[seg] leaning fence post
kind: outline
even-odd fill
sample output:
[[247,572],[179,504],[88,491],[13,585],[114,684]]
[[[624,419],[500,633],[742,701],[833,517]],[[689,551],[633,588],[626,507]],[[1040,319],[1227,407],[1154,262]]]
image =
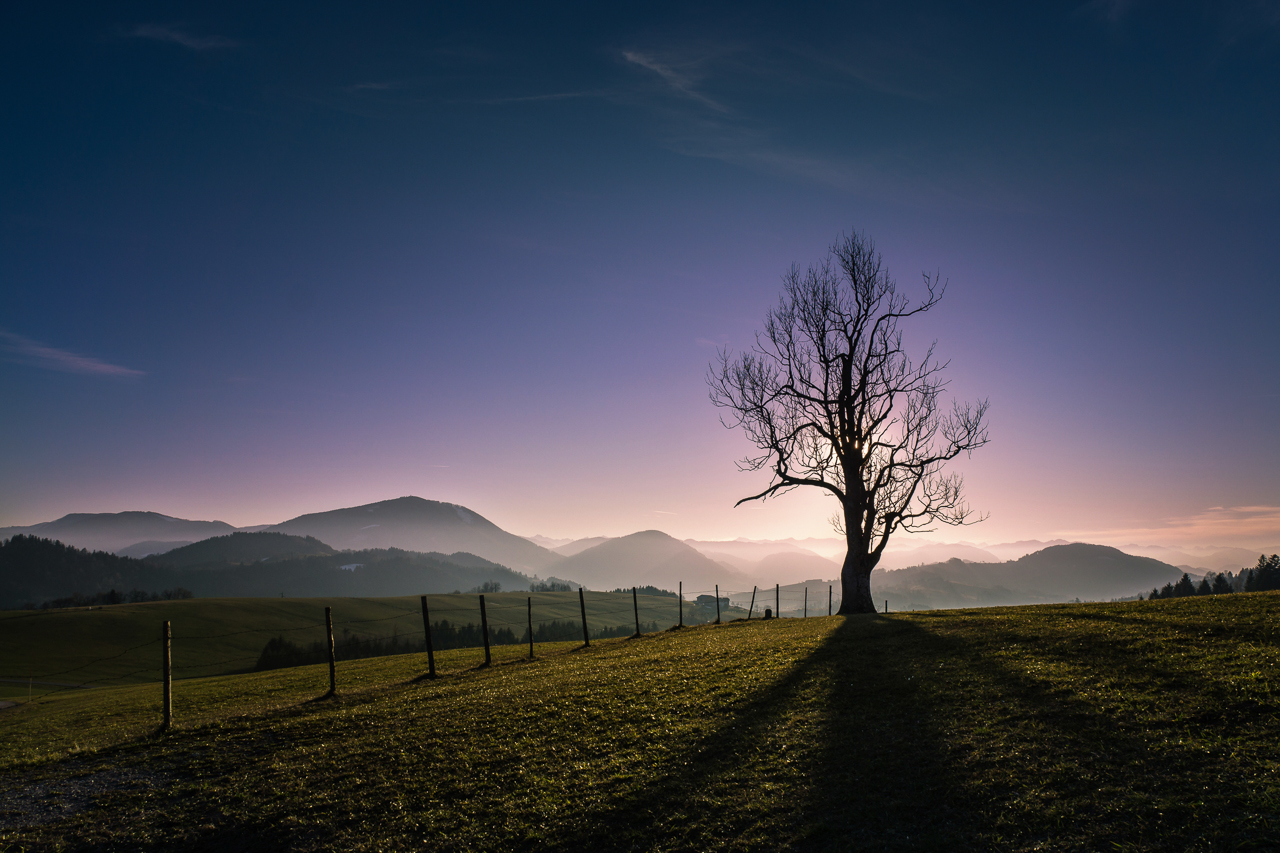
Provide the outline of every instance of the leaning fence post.
[[532,619],[532,599],[530,595],[527,601],[528,609],[528,621],[529,643],[529,656],[532,660],[534,656],[534,641]]
[[682,582],[679,582],[679,590],[678,623],[679,627],[683,627],[683,599]]
[[780,605],[780,584],[775,584],[775,614],[779,619],[781,614]]
[[429,613],[427,599],[426,595],[422,595],[420,599],[424,628],[425,642],[425,646],[428,657],[429,671],[428,678],[436,678],[436,673],[432,640],[429,618]]
[[757,591],[757,587],[753,585],[753,590],[752,594],[751,603],[749,607],[747,619],[750,619],[754,607],[754,603],[756,596]]
[[633,586],[633,607],[634,611],[636,628],[635,637],[641,636],[640,622],[638,612],[638,599],[636,587]]
[[163,721],[162,730],[168,730],[172,723],[172,695],[171,662],[171,625],[170,621],[164,621],[162,628],[162,650],[163,694]]
[[336,691],[336,668],[335,645],[333,628],[332,607],[326,606],[325,611],[329,670],[330,680],[330,687],[328,695],[335,695]]
[[584,646],[589,646],[589,635],[585,604],[584,589],[580,587],[579,592],[582,621],[584,640]]
[[484,643],[485,659],[485,666],[491,665],[491,655],[485,602],[485,598],[482,593],[479,597],[479,601],[481,617],[481,625]]
[[721,624],[720,603],[720,599],[718,591],[718,583],[715,587],[716,617],[715,624]]

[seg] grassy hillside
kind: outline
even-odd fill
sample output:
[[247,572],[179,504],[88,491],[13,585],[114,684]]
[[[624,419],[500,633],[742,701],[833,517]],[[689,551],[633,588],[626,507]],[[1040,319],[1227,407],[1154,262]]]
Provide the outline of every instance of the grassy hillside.
[[[304,644],[324,640],[324,607],[333,607],[336,637],[348,632],[364,637],[398,636],[422,640],[422,621],[418,596],[393,598],[199,599],[62,610],[0,612],[0,679],[104,686],[155,681],[159,676],[161,623],[171,621],[174,678],[190,678],[240,672],[253,667],[266,642],[277,635]],[[510,628],[521,637],[527,623],[527,600],[533,598],[535,625],[555,620],[581,623],[578,593],[520,593],[486,594],[490,629]],[[634,624],[631,595],[587,592],[589,628]],[[428,595],[432,623],[480,624],[477,595]],[[676,623],[678,602],[671,597],[640,596],[640,621],[666,626]],[[27,695],[29,685],[0,681],[0,698]],[[710,616],[686,603],[685,620],[691,622]],[[47,685],[42,692],[58,691],[58,686]]]
[[453,652],[445,678],[417,680],[426,663],[417,655],[347,663],[338,698],[318,699],[327,681],[324,667],[178,682],[175,732],[154,735],[160,691],[154,684],[63,694],[0,715],[0,841],[19,849],[126,846],[130,849],[749,850],[1176,850],[1275,849],[1280,843],[1280,726],[1277,722],[1279,593],[1164,601],[742,622],[545,650],[537,660],[463,669],[465,652]]

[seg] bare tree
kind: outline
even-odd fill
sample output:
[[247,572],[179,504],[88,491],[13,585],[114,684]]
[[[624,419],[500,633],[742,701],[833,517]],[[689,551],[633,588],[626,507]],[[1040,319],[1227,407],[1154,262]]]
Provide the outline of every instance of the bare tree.
[[905,353],[898,322],[934,308],[946,289],[939,276],[923,275],[927,296],[915,306],[899,293],[871,239],[855,233],[833,246],[826,260],[802,274],[795,266],[784,276],[784,290],[777,307],[769,311],[753,348],[734,357],[726,348],[709,370],[710,399],[727,413],[720,418],[727,428],[741,428],[760,452],[738,462],[742,471],[770,470],[769,487],[736,503],[765,499],[804,485],[826,490],[841,503],[832,523],[848,542],[842,570],[842,614],[875,612],[869,578],[895,531],[923,532],[936,523],[958,525],[978,521],[963,498],[962,476],[942,473],[946,463],[987,443],[986,402],[953,404],[947,413],[940,411],[947,362],[937,362],[931,345],[917,364]]

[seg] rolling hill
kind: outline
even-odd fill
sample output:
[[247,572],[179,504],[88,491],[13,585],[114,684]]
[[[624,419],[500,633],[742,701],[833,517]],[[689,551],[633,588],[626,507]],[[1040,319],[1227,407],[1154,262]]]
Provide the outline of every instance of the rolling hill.
[[573,578],[594,589],[649,585],[674,591],[682,581],[686,591],[711,589],[715,584],[750,588],[753,581],[742,573],[716,562],[684,543],[660,531],[650,530],[612,539],[561,560],[554,568],[555,575]]
[[[19,535],[0,544],[0,609],[15,609],[75,595],[89,596],[109,590],[155,592],[182,587],[201,598],[228,597],[400,596],[465,590],[495,581],[508,590],[527,590],[530,577],[470,554],[418,553],[389,549],[269,558],[267,562],[208,562],[178,567],[74,548],[58,542]],[[229,547],[239,556],[258,553],[235,541]],[[299,540],[309,547],[326,548],[313,540]]]
[[802,551],[787,551],[771,553],[757,561],[742,558],[732,554],[706,550],[700,550],[704,555],[750,578],[752,582],[766,585],[775,583],[788,584],[815,578],[833,578],[839,576],[840,564],[813,553]]
[[338,550],[396,548],[408,551],[449,553],[466,552],[517,570],[540,571],[561,561],[560,556],[521,537],[507,532],[478,514],[462,506],[412,496],[360,506],[304,515],[267,528],[271,532],[313,537]]
[[1001,563],[975,563],[955,559],[940,563],[872,574],[872,593],[877,602],[888,597],[893,609],[926,609],[1059,602],[1075,599],[1103,601],[1134,596],[1181,578],[1182,570],[1150,558],[1133,556],[1106,546],[1075,543],[1053,546],[1015,560]]
[[0,541],[19,534],[57,540],[65,544],[94,551],[115,552],[139,543],[173,543],[170,547],[234,532],[237,528],[220,521],[194,521],[171,517],[153,512],[130,511],[117,513],[72,513],[56,520],[23,527],[0,528]]
[[312,537],[304,537],[272,532],[259,532],[253,533],[238,532],[223,536],[215,537],[148,557],[147,562],[174,568],[190,568],[205,565],[261,563],[265,561],[314,556],[331,556],[337,553],[334,549]]

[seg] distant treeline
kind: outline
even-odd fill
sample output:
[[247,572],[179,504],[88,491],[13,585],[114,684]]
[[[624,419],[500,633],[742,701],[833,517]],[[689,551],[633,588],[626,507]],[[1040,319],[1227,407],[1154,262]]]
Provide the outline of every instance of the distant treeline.
[[167,589],[162,592],[147,592],[136,589],[127,592],[119,592],[114,589],[88,596],[77,594],[44,602],[39,609],[47,609],[139,603],[190,599],[195,597],[190,590],[179,587],[172,589]]
[[[425,641],[421,638],[408,639],[394,633],[389,637],[364,637],[348,632],[335,639],[335,657],[339,660],[352,660],[397,654],[420,653],[425,651]],[[304,646],[278,635],[267,642],[254,669],[258,671],[328,662],[328,655],[324,642],[313,642]],[[432,644],[435,651],[484,646],[481,626],[471,623],[458,625],[442,620],[432,624]],[[581,622],[554,620],[534,626],[534,643],[582,640]],[[527,627],[519,638],[511,628],[490,628],[490,645],[515,645],[529,643],[529,633]],[[590,637],[594,639],[630,636],[636,628],[632,625],[608,626],[590,630]],[[641,623],[642,632],[655,632],[659,630],[658,622]]]
[[1177,583],[1170,583],[1161,588],[1153,589],[1147,600],[1178,598],[1183,597],[1280,590],[1280,555],[1261,555],[1255,567],[1243,569],[1238,575],[1231,573],[1208,573],[1197,585],[1185,572]]
[[[669,597],[678,597],[677,593],[667,590],[658,588],[651,585],[635,587],[637,594],[641,595],[645,595]],[[632,592],[632,588],[623,588],[619,587],[611,591],[615,593],[628,593]]]
[[530,592],[540,593],[545,592],[570,592],[574,590],[571,584],[553,579],[549,579],[545,581],[535,581],[529,585]]

